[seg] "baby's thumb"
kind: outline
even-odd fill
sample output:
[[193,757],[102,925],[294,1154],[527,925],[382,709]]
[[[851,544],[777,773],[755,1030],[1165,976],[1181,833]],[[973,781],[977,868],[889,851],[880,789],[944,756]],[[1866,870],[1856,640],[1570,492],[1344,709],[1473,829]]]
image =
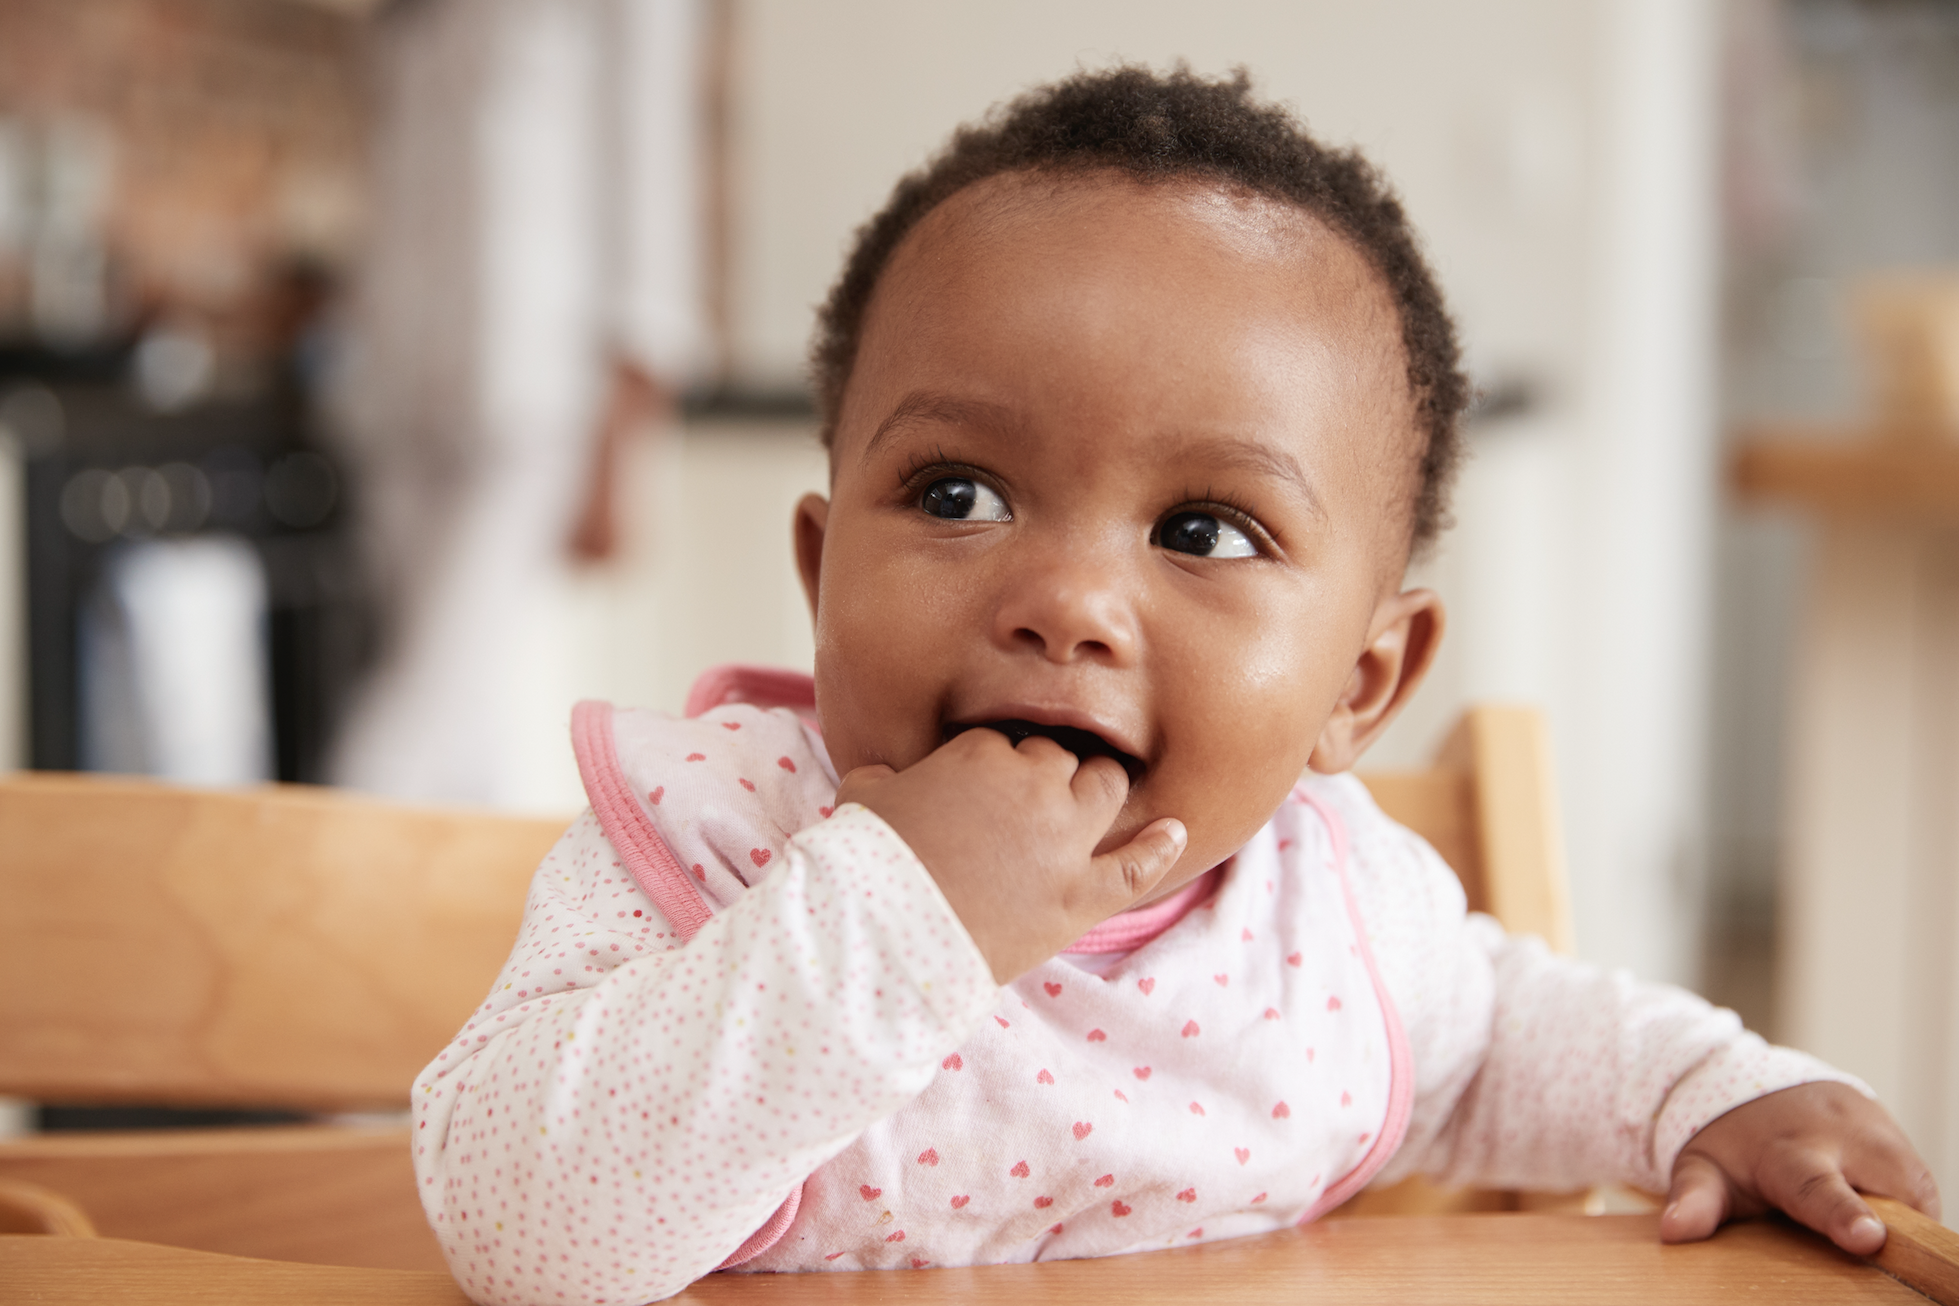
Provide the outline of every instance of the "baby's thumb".
[[1187,830],[1178,819],[1165,817],[1152,822],[1125,844],[1093,858],[1091,863],[1100,884],[1105,885],[1112,895],[1121,895],[1119,910],[1130,905],[1156,887],[1183,854],[1188,842]]

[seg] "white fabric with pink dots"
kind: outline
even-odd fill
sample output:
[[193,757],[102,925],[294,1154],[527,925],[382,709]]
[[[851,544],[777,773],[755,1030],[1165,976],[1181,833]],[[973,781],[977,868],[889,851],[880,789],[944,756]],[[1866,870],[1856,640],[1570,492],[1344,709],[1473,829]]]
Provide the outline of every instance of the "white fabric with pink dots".
[[889,826],[860,807],[827,813],[836,785],[820,740],[793,711],[735,704],[683,721],[584,705],[574,731],[593,804],[539,867],[517,943],[486,1004],[416,1083],[418,1182],[436,1234],[462,1287],[480,1302],[649,1302],[730,1261],[744,1269],[891,1268],[1094,1255],[1257,1232],[1315,1212],[1386,1161],[1383,1180],[1420,1170],[1451,1181],[1548,1188],[1617,1180],[1660,1189],[1685,1139],[1724,1110],[1776,1088],[1841,1074],[1742,1032],[1734,1017],[1680,991],[1582,967],[1465,912],[1459,884],[1424,842],[1386,819],[1351,777],[1312,778],[1216,879],[1215,893],[1177,919],[1150,919],[1129,953],[1054,960],[1001,989],[929,875]]

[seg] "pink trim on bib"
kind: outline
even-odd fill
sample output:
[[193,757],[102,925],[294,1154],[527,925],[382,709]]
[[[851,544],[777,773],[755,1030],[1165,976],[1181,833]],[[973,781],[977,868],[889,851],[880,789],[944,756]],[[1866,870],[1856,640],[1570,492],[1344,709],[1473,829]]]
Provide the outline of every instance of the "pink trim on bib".
[[1213,868],[1168,897],[1156,903],[1117,914],[1093,927],[1062,951],[1074,954],[1102,954],[1132,951],[1160,936],[1214,893],[1221,879],[1221,868]]
[[636,799],[619,765],[614,742],[611,704],[587,700],[574,706],[572,722],[573,746],[582,781],[601,827],[631,874],[684,940],[692,937],[713,915]]
[[684,717],[695,718],[715,708],[731,704],[748,704],[766,708],[788,707],[812,727],[817,726],[814,679],[805,673],[778,668],[740,664],[723,664],[704,670],[690,689],[683,711]]
[[785,1234],[793,1222],[800,1206],[803,1193],[803,1185],[798,1185],[769,1219],[716,1269],[726,1270],[756,1258],[776,1244]]
[[1389,1100],[1383,1126],[1363,1160],[1353,1170],[1328,1187],[1298,1223],[1306,1224],[1340,1205],[1370,1181],[1386,1164],[1403,1141],[1413,1108],[1412,1056],[1402,1022],[1373,957],[1364,922],[1347,875],[1347,835],[1338,814],[1302,788],[1294,789],[1293,797],[1316,812],[1329,830],[1335,866],[1359,951],[1374,986],[1388,1036],[1390,1063]]

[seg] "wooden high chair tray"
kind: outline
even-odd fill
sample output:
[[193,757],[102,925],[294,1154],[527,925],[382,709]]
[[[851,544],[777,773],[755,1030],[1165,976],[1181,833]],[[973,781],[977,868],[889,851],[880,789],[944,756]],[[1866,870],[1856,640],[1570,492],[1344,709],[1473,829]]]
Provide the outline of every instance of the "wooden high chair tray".
[[[795,1275],[715,1275],[672,1300],[697,1306],[748,1306],[752,1303],[958,1303],[962,1306],[1145,1305],[1228,1299],[1236,1306],[1284,1303],[1454,1304],[1707,1302],[1746,1299],[1790,1304],[1925,1303],[1927,1299],[1881,1271],[1782,1221],[1752,1221],[1728,1227],[1707,1243],[1666,1248],[1657,1241],[1656,1216],[1498,1214],[1344,1220],[1262,1237],[1136,1256],[992,1268]],[[225,1306],[287,1301],[324,1306],[465,1306],[466,1298],[447,1277],[434,1273],[346,1268],[254,1260],[118,1240],[0,1235],[0,1300],[63,1306],[138,1300],[158,1306]]]

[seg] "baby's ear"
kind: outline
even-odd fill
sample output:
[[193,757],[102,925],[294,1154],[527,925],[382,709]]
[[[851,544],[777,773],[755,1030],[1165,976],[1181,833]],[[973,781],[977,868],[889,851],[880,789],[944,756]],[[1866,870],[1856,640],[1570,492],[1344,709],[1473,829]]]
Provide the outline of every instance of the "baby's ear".
[[1440,597],[1429,589],[1411,589],[1384,598],[1376,607],[1367,642],[1317,741],[1308,765],[1314,770],[1328,775],[1348,770],[1389,724],[1417,688],[1435,658],[1446,620]]
[[804,495],[796,507],[793,524],[794,544],[798,569],[813,619],[817,610],[822,553],[829,507],[827,499],[817,493]]

